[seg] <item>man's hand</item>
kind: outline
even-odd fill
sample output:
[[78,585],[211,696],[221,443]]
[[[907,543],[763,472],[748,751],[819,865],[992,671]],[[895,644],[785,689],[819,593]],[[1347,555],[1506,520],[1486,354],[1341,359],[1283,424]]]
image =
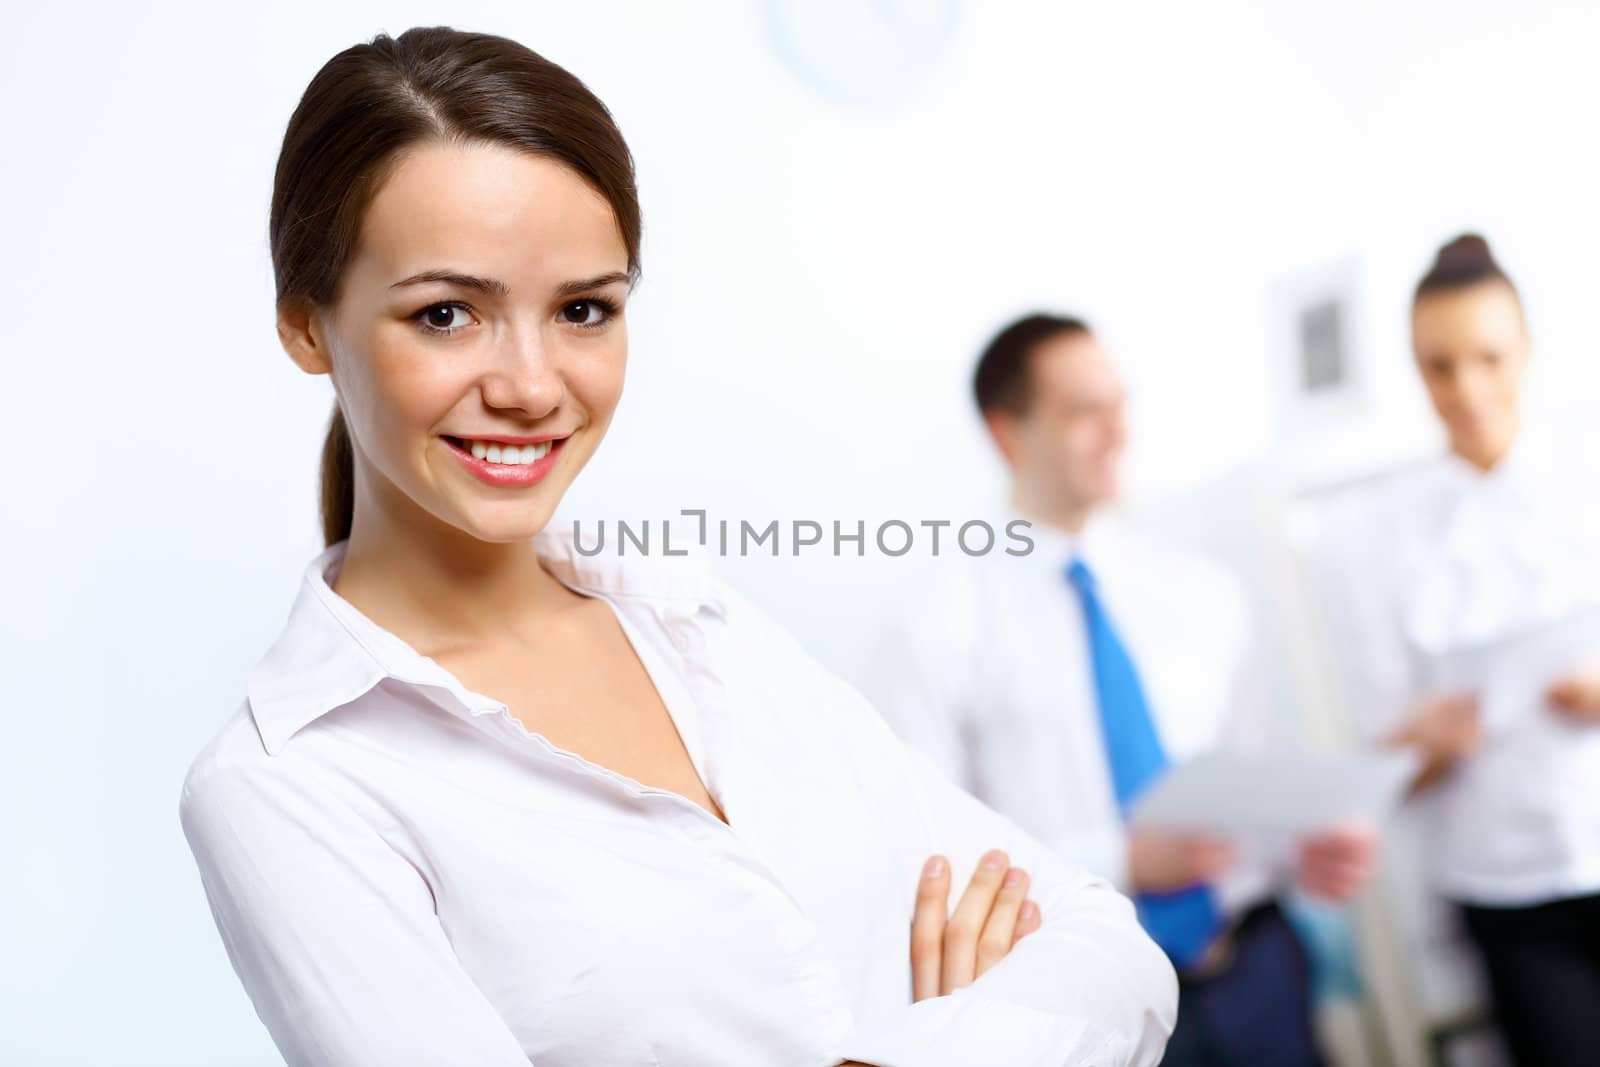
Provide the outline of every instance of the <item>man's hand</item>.
[[1129,876],[1134,890],[1146,892],[1168,892],[1215,880],[1227,871],[1235,861],[1234,845],[1224,839],[1199,833],[1181,833],[1143,829],[1134,831],[1130,838],[1128,852]]
[[952,914],[948,909],[951,868],[943,856],[933,856],[925,866],[918,887],[911,937],[911,958],[914,1002],[949,993],[967,986],[1005,956],[1019,940],[1038,929],[1043,919],[1036,903],[1026,898],[1030,878],[1024,870],[1010,866],[1006,854],[997,850],[986,853]]
[[1377,849],[1377,835],[1371,828],[1359,823],[1337,827],[1302,840],[1299,849],[1296,878],[1301,887],[1310,894],[1338,903],[1343,903],[1355,896],[1371,876],[1375,868]]
[[1547,695],[1552,706],[1569,720],[1582,723],[1600,723],[1600,670],[1591,669],[1567,675],[1550,688]]

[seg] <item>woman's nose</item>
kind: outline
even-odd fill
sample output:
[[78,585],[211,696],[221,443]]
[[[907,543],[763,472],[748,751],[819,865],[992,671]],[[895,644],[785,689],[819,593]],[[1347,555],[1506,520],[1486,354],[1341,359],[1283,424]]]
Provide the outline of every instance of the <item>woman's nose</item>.
[[495,351],[492,365],[484,373],[481,384],[485,404],[491,408],[520,412],[531,418],[540,418],[558,406],[565,391],[563,382],[555,366],[553,354],[537,332],[509,337]]

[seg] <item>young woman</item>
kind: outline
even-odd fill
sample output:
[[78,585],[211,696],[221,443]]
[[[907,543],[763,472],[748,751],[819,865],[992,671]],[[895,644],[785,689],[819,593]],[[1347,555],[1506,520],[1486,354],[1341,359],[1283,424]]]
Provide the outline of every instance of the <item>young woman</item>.
[[[1175,1018],[1175,977],[1120,895],[1060,862],[899,745],[873,709],[733,590],[686,561],[584,557],[549,518],[599,444],[620,397],[626,353],[625,303],[639,272],[640,218],[630,156],[606,109],[569,73],[506,39],[429,27],[339,53],[315,76],[289,123],[276,174],[270,225],[281,343],[303,371],[331,375],[337,405],[323,455],[324,550],[309,563],[283,632],[248,678],[247,699],[195,761],[184,783],[180,815],[229,957],[275,1041],[291,1064],[512,1066],[830,1064],[1155,1064]],[[974,874],[950,914],[950,881]]]
[[[1417,790],[1431,820],[1432,868],[1439,891],[1459,904],[1466,929],[1483,953],[1497,1018],[1521,1067],[1591,1063],[1600,1043],[1600,762],[1600,676],[1584,666],[1600,663],[1600,631],[1593,630],[1600,605],[1600,521],[1587,457],[1544,426],[1524,426],[1521,395],[1532,347],[1519,294],[1482,239],[1468,234],[1445,245],[1415,292],[1411,326],[1416,365],[1449,441],[1449,455],[1398,480],[1344,538],[1339,574],[1342,640],[1356,685],[1352,695],[1374,732],[1420,747],[1426,759]],[[1507,670],[1542,670],[1519,693]],[[1593,633],[1596,647],[1585,649],[1584,633]]]

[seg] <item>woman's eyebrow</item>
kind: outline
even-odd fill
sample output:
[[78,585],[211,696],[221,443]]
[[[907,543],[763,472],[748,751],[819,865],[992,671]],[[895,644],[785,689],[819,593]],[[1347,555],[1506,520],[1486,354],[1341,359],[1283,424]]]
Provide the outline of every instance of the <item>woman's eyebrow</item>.
[[571,295],[591,290],[619,282],[624,283],[630,282],[626,272],[614,271],[587,279],[573,281],[561,285],[557,291],[558,295]]
[[391,289],[429,282],[442,282],[498,296],[509,296],[510,288],[498,280],[479,277],[445,269],[435,269],[417,273],[390,286]]
[[[498,280],[469,275],[446,269],[434,269],[417,273],[391,285],[391,289],[432,282],[442,282],[502,297],[510,294],[509,287]],[[617,283],[627,283],[630,279],[625,272],[615,271],[589,278],[570,281],[558,287],[557,294],[562,296],[575,294]]]

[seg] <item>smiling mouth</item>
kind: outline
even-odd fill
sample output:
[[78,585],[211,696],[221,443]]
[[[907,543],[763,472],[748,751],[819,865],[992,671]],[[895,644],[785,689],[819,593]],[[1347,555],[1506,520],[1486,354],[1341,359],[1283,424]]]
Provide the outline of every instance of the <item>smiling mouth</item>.
[[445,440],[454,447],[484,462],[506,466],[523,466],[530,465],[547,456],[552,449],[564,442],[565,437],[518,445],[443,435]]

